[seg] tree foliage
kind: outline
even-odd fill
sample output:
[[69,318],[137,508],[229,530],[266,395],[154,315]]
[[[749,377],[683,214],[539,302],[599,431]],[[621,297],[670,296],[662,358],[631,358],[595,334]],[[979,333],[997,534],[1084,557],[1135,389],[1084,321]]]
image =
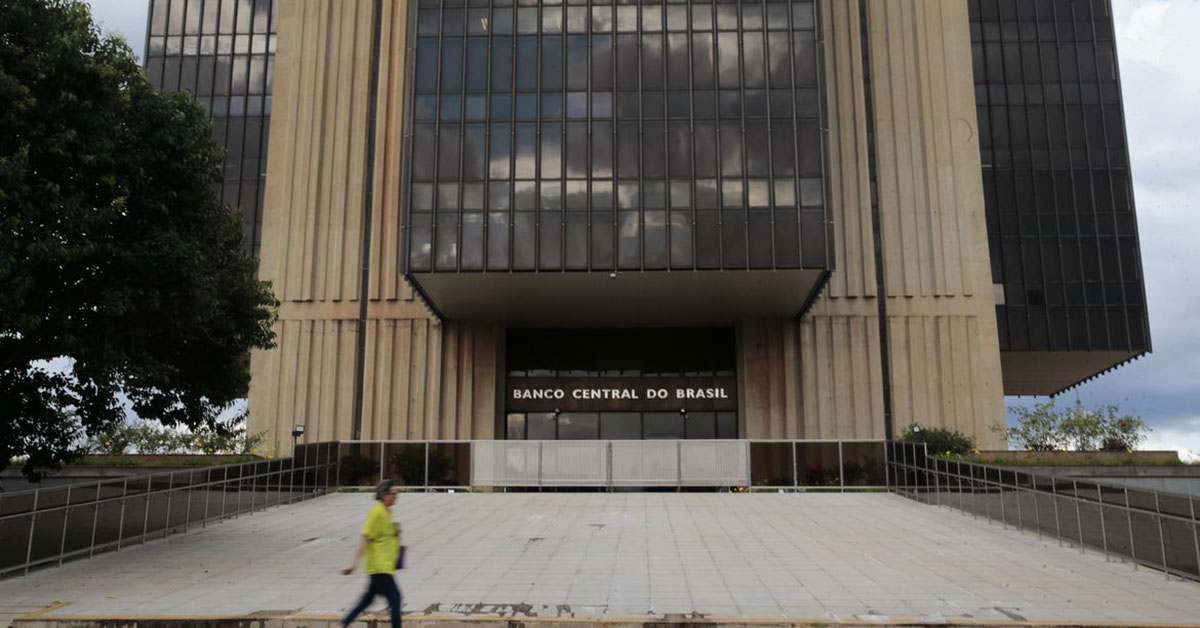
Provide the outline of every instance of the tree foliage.
[[[241,216],[221,204],[217,194],[223,160],[204,110],[186,94],[164,94],[151,87],[125,42],[101,35],[81,0],[0,0],[0,469],[14,456],[26,456],[25,473],[59,465],[84,435],[102,432],[125,418],[119,395],[124,393],[136,414],[173,426],[222,428],[218,416],[249,389],[249,349],[271,347],[275,302],[268,285],[256,279],[256,261],[243,251]],[[67,368],[48,368],[51,359]]]
[[1080,408],[1058,409],[1053,399],[1030,407],[1015,406],[1009,409],[1017,416],[1017,425],[1010,427],[998,426],[996,430],[1004,433],[1013,448],[1034,451],[1098,451],[1131,452],[1146,439],[1150,429],[1146,422],[1138,416],[1123,412],[1116,405],[1105,405],[1091,411]]

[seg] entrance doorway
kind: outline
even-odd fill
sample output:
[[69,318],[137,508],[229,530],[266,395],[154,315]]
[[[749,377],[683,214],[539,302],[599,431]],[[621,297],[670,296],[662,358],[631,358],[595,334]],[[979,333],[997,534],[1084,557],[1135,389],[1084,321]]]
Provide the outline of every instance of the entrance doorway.
[[551,329],[515,329],[508,332],[505,396],[505,436],[511,440],[737,439],[738,435],[735,332],[732,328],[698,329],[573,330]]

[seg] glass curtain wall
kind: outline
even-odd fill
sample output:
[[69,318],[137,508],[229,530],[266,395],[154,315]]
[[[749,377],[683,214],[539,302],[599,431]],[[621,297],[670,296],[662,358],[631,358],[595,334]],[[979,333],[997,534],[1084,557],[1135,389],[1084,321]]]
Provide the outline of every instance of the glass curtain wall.
[[1004,288],[1003,303],[997,309],[1002,351],[1148,350],[1150,344],[1110,0],[973,0],[969,1],[986,205],[993,277]]
[[824,267],[827,256],[816,8],[812,0],[723,2],[575,0],[420,0],[414,11],[416,46],[408,213],[408,265],[411,272]]
[[244,217],[245,245],[254,254],[260,248],[263,200],[276,38],[276,0],[151,0],[145,64],[150,82],[166,92],[190,91],[212,116],[215,141],[226,150],[225,170],[222,197],[224,203],[240,210]]

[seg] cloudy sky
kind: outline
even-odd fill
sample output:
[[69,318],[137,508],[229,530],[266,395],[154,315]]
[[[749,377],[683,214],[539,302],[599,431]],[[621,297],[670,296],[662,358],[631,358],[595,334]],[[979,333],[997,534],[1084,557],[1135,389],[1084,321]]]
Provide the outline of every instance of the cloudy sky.
[[[1200,194],[1200,74],[1195,71],[1197,52],[1196,34],[1200,26],[1200,0],[1114,0],[1119,50],[1134,175],[1136,199],[1155,353],[1078,389],[1085,407],[1112,403],[1142,415],[1154,428],[1148,448],[1185,448],[1200,453],[1200,278],[1197,272],[1200,256],[1196,215]],[[143,52],[147,4],[146,0],[89,0],[105,29],[123,34],[137,53]],[[1032,399],[1014,400],[1010,403],[1030,403]],[[1073,402],[1073,394],[1062,401]]]

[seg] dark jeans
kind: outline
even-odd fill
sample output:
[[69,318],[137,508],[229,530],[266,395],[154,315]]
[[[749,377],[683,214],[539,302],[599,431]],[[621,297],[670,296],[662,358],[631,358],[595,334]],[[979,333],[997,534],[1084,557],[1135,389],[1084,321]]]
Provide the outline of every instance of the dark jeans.
[[401,595],[392,574],[369,574],[369,585],[361,600],[342,620],[342,625],[350,625],[371,603],[378,594],[385,597],[389,606],[392,627],[397,628],[401,626],[400,610],[401,604]]

